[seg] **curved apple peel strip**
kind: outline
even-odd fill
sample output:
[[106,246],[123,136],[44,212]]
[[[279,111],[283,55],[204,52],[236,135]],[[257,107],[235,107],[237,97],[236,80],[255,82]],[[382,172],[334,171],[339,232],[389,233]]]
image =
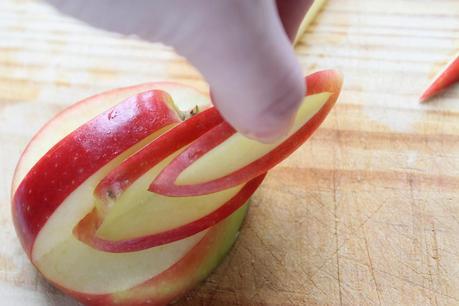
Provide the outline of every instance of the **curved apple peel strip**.
[[424,92],[420,98],[420,102],[425,102],[431,98],[455,83],[459,81],[459,52],[453,59],[437,76],[428,88]]
[[168,165],[162,171],[151,184],[149,190],[156,193],[168,196],[195,196],[213,193],[242,184],[266,172],[287,157],[309,138],[326,117],[337,99],[342,85],[342,79],[340,74],[331,70],[325,70],[313,74],[305,78],[308,92],[299,110],[291,133],[287,138],[275,144],[263,144],[245,137],[238,133],[228,124],[224,122],[209,131],[194,142]]
[[34,165],[18,187],[13,198],[13,213],[16,229],[22,232],[21,242],[28,255],[31,256],[31,251],[36,237],[50,216],[68,196],[92,175],[115,158],[150,135],[180,121],[175,111],[171,108],[172,102],[170,96],[163,91],[153,90],[136,95],[125,100],[76,129],[55,145]]
[[139,251],[162,245],[188,237],[200,232],[218,223],[230,215],[245,204],[263,181],[265,173],[246,184],[238,193],[225,203],[210,213],[198,219],[184,225],[173,228],[162,232],[135,238],[120,240],[110,240],[99,238],[96,234],[98,226],[98,219],[97,212],[94,211],[81,221],[74,231],[75,236],[81,241],[100,251],[116,253],[122,253]]
[[97,186],[94,192],[95,196],[103,201],[113,201],[136,180],[168,156],[186,146],[223,121],[223,119],[215,108],[210,108],[201,112],[171,129],[128,158],[104,177]]

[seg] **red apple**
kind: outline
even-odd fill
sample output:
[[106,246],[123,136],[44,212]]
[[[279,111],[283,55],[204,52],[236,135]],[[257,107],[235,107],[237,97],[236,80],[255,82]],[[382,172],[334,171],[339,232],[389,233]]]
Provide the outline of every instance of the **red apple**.
[[[246,202],[263,180],[266,172],[304,142],[323,120],[337,98],[341,84],[339,75],[331,71],[323,71],[307,77],[308,93],[299,111],[291,135],[274,144],[266,145],[250,140],[235,132],[212,107],[184,121],[182,114],[193,109],[196,103],[202,110],[210,105],[207,96],[185,86],[169,83],[153,83],[111,91],[85,100],[69,108],[50,121],[31,141],[20,159],[13,181],[13,217],[18,235],[31,261],[48,280],[59,288],[88,305],[142,305],[147,303],[162,304],[172,301],[205,277],[215,267],[234,241],[247,208]],[[152,189],[161,193],[148,191],[153,180]]]

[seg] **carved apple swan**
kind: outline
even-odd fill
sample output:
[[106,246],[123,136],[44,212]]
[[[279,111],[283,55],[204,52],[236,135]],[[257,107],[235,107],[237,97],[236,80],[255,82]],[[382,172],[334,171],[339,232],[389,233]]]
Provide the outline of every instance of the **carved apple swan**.
[[320,71],[305,78],[308,90],[288,136],[274,144],[263,144],[245,137],[233,130],[210,104],[208,97],[189,87],[172,83],[153,83],[118,89],[94,96],[70,106],[47,123],[32,139],[21,156],[13,180],[12,212],[16,230],[25,251],[33,264],[53,285],[87,305],[130,305],[165,304],[176,299],[206,277],[217,265],[234,242],[247,209],[249,199],[263,180],[266,172],[302,145],[324,120],[338,97],[342,83],[340,75],[333,71]]

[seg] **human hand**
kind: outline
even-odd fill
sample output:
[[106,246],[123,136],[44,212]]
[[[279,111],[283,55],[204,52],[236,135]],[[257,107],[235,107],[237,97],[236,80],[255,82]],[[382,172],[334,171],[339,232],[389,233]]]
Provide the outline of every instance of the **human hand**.
[[47,0],[59,10],[99,28],[119,33],[138,36],[149,41],[162,42],[175,48],[179,54],[183,55],[203,74],[211,88],[213,102],[225,119],[236,129],[247,136],[265,142],[271,142],[287,133],[298,106],[305,92],[305,85],[302,71],[292,49],[291,42],[312,0],[230,0],[197,0],[193,1],[179,0],[136,0],[132,1],[114,0],[100,0],[96,1],[80,0]]

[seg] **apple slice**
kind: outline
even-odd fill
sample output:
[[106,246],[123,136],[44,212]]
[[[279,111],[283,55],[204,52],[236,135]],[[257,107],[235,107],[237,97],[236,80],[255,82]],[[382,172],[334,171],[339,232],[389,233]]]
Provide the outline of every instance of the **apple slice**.
[[455,83],[459,81],[459,52],[453,59],[446,67],[446,68],[439,73],[434,79],[430,86],[426,89],[420,98],[420,102],[425,102],[445,89]]
[[[95,249],[108,252],[123,253],[143,250],[179,240],[196,234],[216,224],[244,205],[262,182],[265,174],[249,182],[241,188],[231,189],[214,194],[206,199],[202,197],[188,198],[170,198],[166,201],[163,196],[164,205],[157,195],[147,204],[145,200],[134,202],[139,204],[143,207],[131,207],[129,212],[122,213],[110,218],[104,219],[101,227],[99,216],[95,210],[86,216],[74,230],[75,235],[81,240]],[[158,204],[166,206],[167,211],[177,210],[175,203],[179,202],[178,208],[186,202],[186,206],[192,206],[192,210],[185,206],[184,213],[178,214],[169,213],[166,215],[173,215],[176,220],[154,214]],[[132,230],[133,221],[139,226]],[[225,201],[217,200],[222,196]],[[183,223],[183,219],[192,221]],[[166,220],[161,223],[161,219]]]
[[116,157],[148,136],[159,132],[164,128],[180,121],[175,111],[171,108],[172,101],[169,95],[163,91],[153,90],[132,97],[106,111],[71,133],[49,150],[32,168],[16,190],[13,200],[13,215],[16,227],[21,231],[20,239],[25,249],[30,254],[35,238],[50,216],[69,195],[92,175]]
[[204,279],[219,263],[227,253],[237,237],[239,229],[248,209],[247,203],[230,216],[217,225],[211,228],[203,238],[197,242],[193,248],[182,258],[166,270],[150,279],[130,289],[114,292],[110,294],[92,294],[75,291],[56,283],[54,285],[86,305],[97,306],[115,305],[124,306],[145,305],[145,301],[149,301],[148,305],[164,305],[177,299]]
[[156,178],[150,186],[150,191],[169,196],[194,196],[212,193],[239,185],[265,173],[289,155],[308,139],[325,118],[337,99],[341,88],[342,80],[341,76],[334,71],[323,71],[307,76],[306,81],[308,93],[300,107],[290,134],[285,138],[273,144],[263,144],[235,132],[233,128],[225,122],[221,123],[194,142],[168,165]]

